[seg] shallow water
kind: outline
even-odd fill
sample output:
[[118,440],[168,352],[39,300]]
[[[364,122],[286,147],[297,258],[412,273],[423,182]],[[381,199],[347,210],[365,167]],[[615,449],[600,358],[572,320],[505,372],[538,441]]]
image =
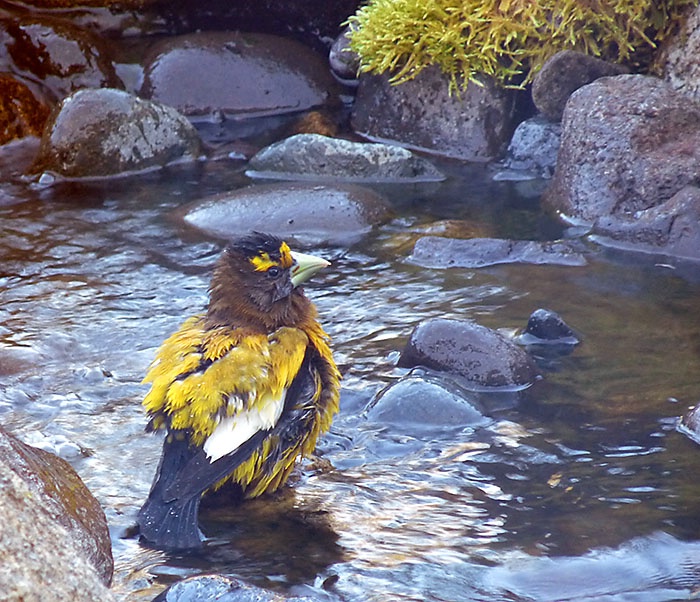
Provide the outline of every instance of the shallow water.
[[[351,249],[314,249],[333,260],[333,267],[318,275],[306,290],[318,306],[344,377],[340,416],[319,447],[320,459],[307,462],[294,484],[279,495],[234,508],[203,511],[202,524],[211,541],[200,554],[169,557],[143,548],[125,535],[149,489],[160,451],[159,438],[145,434],[140,401],[147,389],[139,383],[159,344],[185,317],[204,308],[209,270],[221,247],[186,229],[174,215],[178,207],[208,194],[245,185],[244,162],[222,160],[106,182],[33,188],[15,179],[4,184],[0,217],[0,421],[30,442],[73,442],[62,450],[105,508],[112,529],[116,567],[114,589],[123,600],[150,600],[169,583],[192,574],[221,572],[281,591],[307,592],[324,588],[344,600],[529,601],[566,600],[657,601],[700,598],[700,447],[676,431],[677,418],[700,397],[700,270],[665,259],[608,252],[591,245],[586,267],[506,265],[477,270],[426,270],[405,262],[410,248],[401,237],[408,227],[457,218],[492,236],[547,240],[562,234],[560,227],[540,214],[538,200],[541,182],[494,182],[487,167],[442,164],[451,177],[444,184],[376,187],[390,198],[398,217]],[[523,393],[481,396],[490,418],[487,425],[454,429],[427,441],[365,419],[361,413],[376,392],[406,372],[395,367],[396,359],[415,323],[435,315],[470,319],[512,333],[539,307],[554,309],[582,335],[583,343],[570,355],[542,362],[545,378]],[[3,170],[13,172],[11,161],[2,156]]]

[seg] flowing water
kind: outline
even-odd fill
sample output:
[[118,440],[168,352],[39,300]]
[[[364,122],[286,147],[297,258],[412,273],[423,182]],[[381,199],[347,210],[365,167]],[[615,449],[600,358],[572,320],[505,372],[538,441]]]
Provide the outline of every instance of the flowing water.
[[[494,236],[541,240],[561,235],[561,228],[539,213],[538,183],[495,182],[486,167],[443,164],[451,177],[443,184],[382,186],[398,216],[351,249],[313,249],[334,262],[306,288],[318,306],[344,377],[340,416],[292,485],[278,496],[202,512],[202,525],[210,540],[201,553],[170,556],[143,548],[127,533],[148,490],[159,458],[161,440],[144,432],[141,379],[159,344],[187,316],[204,308],[209,271],[222,246],[188,230],[176,217],[176,208],[205,195],[246,185],[242,161],[222,160],[109,181],[36,188],[15,178],[5,180],[0,207],[0,421],[29,442],[52,444],[68,458],[104,507],[112,530],[116,564],[114,590],[122,600],[147,601],[175,580],[202,573],[219,572],[283,592],[322,592],[347,600],[523,601],[594,600],[637,602],[700,599],[700,448],[676,430],[678,417],[700,398],[700,269],[657,258],[607,252],[591,245],[587,267],[505,265],[482,269],[427,270],[406,262],[405,230],[439,220],[458,219]],[[362,412],[375,393],[405,373],[394,362],[416,323],[436,315],[474,320],[509,333],[525,324],[530,313],[541,306],[556,310],[584,340],[572,353],[542,363],[545,378],[520,394],[483,395],[490,419],[485,425],[448,429],[428,439],[366,420]],[[7,174],[24,155],[20,146],[0,159]]]

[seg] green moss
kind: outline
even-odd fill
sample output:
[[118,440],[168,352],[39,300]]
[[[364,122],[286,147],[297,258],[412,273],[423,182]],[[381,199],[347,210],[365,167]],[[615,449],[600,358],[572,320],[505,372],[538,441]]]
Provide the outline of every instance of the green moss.
[[504,85],[520,87],[528,83],[546,60],[558,51],[569,49],[638,67],[649,60],[654,45],[666,35],[688,6],[698,4],[696,0],[472,0],[372,0],[348,20],[353,29],[350,48],[359,54],[362,72],[391,73],[391,82],[400,83],[412,79],[425,67],[436,64],[449,76],[453,90],[478,80],[480,73],[491,76]]

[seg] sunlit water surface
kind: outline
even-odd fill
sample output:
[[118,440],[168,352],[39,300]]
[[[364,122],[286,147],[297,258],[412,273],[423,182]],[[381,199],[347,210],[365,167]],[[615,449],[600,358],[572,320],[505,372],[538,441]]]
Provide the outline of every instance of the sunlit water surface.
[[[141,380],[160,342],[187,316],[205,307],[209,271],[222,246],[188,231],[173,214],[178,207],[207,194],[246,185],[242,162],[220,161],[109,182],[34,189],[7,183],[3,200],[20,199],[0,208],[0,375],[0,418],[5,426],[30,441],[66,439],[83,449],[68,458],[104,507],[112,529],[116,565],[114,591],[124,600],[150,600],[168,584],[189,575],[220,572],[284,592],[327,591],[343,600],[529,601],[582,600],[649,601],[697,599],[700,583],[700,448],[676,431],[677,418],[700,397],[700,271],[668,260],[607,252],[592,246],[586,267],[506,265],[478,270],[426,270],[405,262],[410,248],[394,242],[409,227],[446,219],[466,219],[498,237],[547,239],[563,233],[539,212],[537,183],[493,182],[487,168],[444,165],[451,177],[443,185],[380,187],[393,203],[398,217],[351,249],[314,249],[334,262],[306,288],[318,306],[344,377],[340,416],[312,459],[282,494],[232,508],[203,511],[202,525],[210,540],[198,555],[167,556],[144,548],[126,535],[148,491],[160,453],[161,440],[144,432]],[[512,334],[539,306],[555,310],[582,335],[583,342],[572,354],[543,364],[545,378],[521,394],[483,396],[490,420],[485,426],[450,429],[424,440],[366,419],[362,412],[375,393],[405,373],[394,362],[416,323],[433,316],[468,318]]]

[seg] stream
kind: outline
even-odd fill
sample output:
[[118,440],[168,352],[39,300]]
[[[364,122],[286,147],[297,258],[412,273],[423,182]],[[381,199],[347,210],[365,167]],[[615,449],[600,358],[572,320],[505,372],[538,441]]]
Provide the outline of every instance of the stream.
[[[226,158],[110,180],[60,183],[44,189],[11,177],[0,183],[0,407],[2,425],[30,443],[49,442],[59,447],[103,506],[110,524],[116,566],[113,589],[121,600],[146,602],[176,580],[203,573],[223,573],[276,591],[352,601],[654,601],[700,599],[700,448],[677,430],[678,418],[700,399],[700,266],[588,246],[587,266],[502,265],[479,269],[424,269],[407,262],[406,231],[441,220],[460,220],[499,238],[547,240],[571,233],[539,211],[540,181],[496,181],[489,166],[437,162],[449,177],[443,184],[373,186],[390,200],[397,216],[350,248],[311,248],[333,262],[305,288],[318,307],[343,376],[341,410],[330,432],[284,492],[236,507],[204,510],[200,522],[210,540],[197,554],[169,555],[142,547],[128,532],[147,493],[160,456],[161,439],[143,432],[146,421],[140,403],[148,387],[140,383],[159,345],[186,317],[205,308],[210,270],[223,245],[186,228],[176,210],[203,196],[248,185],[244,161]],[[512,335],[541,306],[558,312],[583,340],[569,355],[540,360],[544,378],[524,392],[482,393],[488,423],[420,437],[366,419],[363,411],[376,393],[406,373],[395,362],[415,324],[435,316],[468,319]],[[32,150],[15,144],[0,157],[0,166],[9,174]]]

